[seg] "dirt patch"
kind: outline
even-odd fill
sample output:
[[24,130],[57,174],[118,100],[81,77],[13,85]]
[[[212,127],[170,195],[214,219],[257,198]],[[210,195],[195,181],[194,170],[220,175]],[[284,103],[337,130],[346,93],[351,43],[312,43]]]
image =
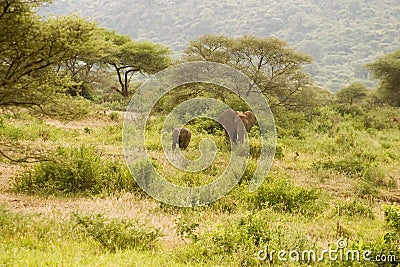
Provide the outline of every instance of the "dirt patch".
[[0,163],[0,191],[1,195],[3,193],[10,188],[12,182],[14,177],[23,169],[23,167],[19,165],[1,162]]
[[67,122],[63,122],[55,119],[47,118],[46,123],[53,126],[65,129],[74,130],[82,130],[85,128],[96,128],[104,126],[115,125],[121,125],[125,116],[125,112],[115,111],[111,112],[116,114],[116,119],[112,120],[110,117],[110,112],[106,111],[104,114],[103,112],[97,113],[92,113],[86,118],[82,120],[76,120]]

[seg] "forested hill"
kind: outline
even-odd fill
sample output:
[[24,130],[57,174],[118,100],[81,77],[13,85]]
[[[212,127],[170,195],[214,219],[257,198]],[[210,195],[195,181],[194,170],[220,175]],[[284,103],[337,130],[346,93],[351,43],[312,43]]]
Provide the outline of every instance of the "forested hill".
[[362,81],[371,86],[371,79],[363,68],[365,64],[373,61],[378,57],[400,48],[400,0],[284,0],[280,1],[270,0],[110,0],[54,0],[54,3],[41,8],[41,14],[65,14],[73,12],[97,21],[100,25],[129,35],[136,40],[149,40],[163,44],[176,51],[180,51],[187,47],[189,41],[205,34],[224,34],[232,37],[242,35],[275,36],[285,40],[292,46],[313,56],[315,63],[307,69],[318,84],[335,91],[354,81]]

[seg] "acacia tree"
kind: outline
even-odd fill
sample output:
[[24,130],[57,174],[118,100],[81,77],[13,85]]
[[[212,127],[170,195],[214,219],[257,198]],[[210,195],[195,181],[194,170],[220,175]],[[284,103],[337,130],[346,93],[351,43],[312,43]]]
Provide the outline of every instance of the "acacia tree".
[[237,38],[229,38],[225,36],[205,35],[196,40],[192,41],[184,54],[184,59],[188,61],[201,60],[217,62],[229,65],[241,71],[249,77],[258,87],[268,99],[271,106],[290,105],[295,105],[292,101],[294,95],[300,93],[302,90],[310,85],[310,78],[302,69],[303,65],[311,63],[312,57],[288,47],[285,41],[273,37],[263,38],[252,36],[245,36]]
[[85,40],[85,45],[71,51],[71,55],[60,63],[57,68],[60,75],[69,76],[74,83],[69,89],[68,93],[75,96],[78,95],[88,98],[92,97],[90,91],[94,83],[99,82],[104,75],[105,77],[107,67],[105,61],[109,56],[112,50],[113,44],[105,40],[101,33],[103,30],[97,27],[96,23],[87,21],[88,20],[75,16],[67,16],[47,20],[50,23],[54,23],[62,28],[71,27],[79,28],[81,34],[80,38]]
[[153,74],[171,65],[172,61],[169,55],[169,49],[161,45],[148,42],[134,42],[129,36],[118,34],[114,31],[104,30],[103,31],[104,38],[113,44],[113,46],[110,50],[110,55],[105,60],[108,64],[112,66],[116,72],[120,88],[115,90],[123,96],[129,96],[129,87],[132,76],[136,73],[147,74]]
[[352,105],[357,101],[359,101],[366,97],[368,93],[368,90],[364,84],[357,82],[355,82],[337,92],[336,97],[337,101],[340,103],[347,104],[351,106]]
[[378,59],[373,63],[367,64],[367,68],[371,70],[374,76],[380,80],[380,83],[377,90],[380,97],[386,102],[394,106],[400,107],[400,50],[393,53],[388,54]]
[[85,49],[88,45],[87,33],[83,31],[80,23],[71,23],[71,19],[65,18],[42,20],[31,11],[32,6],[25,1],[17,0],[7,0],[0,3],[0,108],[5,109],[16,107],[23,107],[35,110],[45,114],[54,116],[75,117],[83,112],[79,101],[70,102],[64,91],[73,83],[70,76],[60,74],[59,65],[70,59],[79,51]]
[[[66,94],[66,90],[76,83],[61,65],[88,48],[91,44],[89,30],[74,18],[59,18],[44,20],[40,18],[32,11],[32,7],[44,1],[2,0],[0,4],[0,117],[3,111],[22,107],[31,111],[36,115],[43,114],[65,118],[73,118],[81,116],[87,112],[87,104],[80,98],[72,98]],[[36,160],[38,155],[27,153],[27,147],[18,149],[15,143],[2,139],[0,143],[0,154],[12,160],[21,161]],[[17,159],[9,156],[21,151],[24,155]]]

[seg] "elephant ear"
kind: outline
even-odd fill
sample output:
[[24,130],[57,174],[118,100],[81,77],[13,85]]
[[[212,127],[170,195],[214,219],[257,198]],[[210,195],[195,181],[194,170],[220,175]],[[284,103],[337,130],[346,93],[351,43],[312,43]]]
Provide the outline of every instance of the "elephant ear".
[[248,126],[248,132],[250,132],[251,128],[255,125],[257,121],[255,116],[253,112],[249,111],[247,111],[243,113],[247,116]]
[[244,113],[240,112],[237,112],[237,117],[235,119],[235,123],[238,135],[244,134],[245,131],[247,131],[248,124],[247,117]]
[[250,125],[251,121],[250,123],[248,116],[243,112],[237,111],[237,114],[240,119],[243,123],[245,127],[245,129],[248,133],[249,132],[252,126]]

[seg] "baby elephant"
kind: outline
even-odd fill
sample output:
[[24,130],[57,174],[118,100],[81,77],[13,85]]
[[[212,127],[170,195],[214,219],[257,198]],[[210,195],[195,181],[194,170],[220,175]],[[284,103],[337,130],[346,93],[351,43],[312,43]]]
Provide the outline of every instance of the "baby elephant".
[[176,148],[176,144],[178,144],[180,149],[186,149],[190,141],[191,137],[191,131],[187,128],[175,128],[172,133],[172,150],[174,151]]

